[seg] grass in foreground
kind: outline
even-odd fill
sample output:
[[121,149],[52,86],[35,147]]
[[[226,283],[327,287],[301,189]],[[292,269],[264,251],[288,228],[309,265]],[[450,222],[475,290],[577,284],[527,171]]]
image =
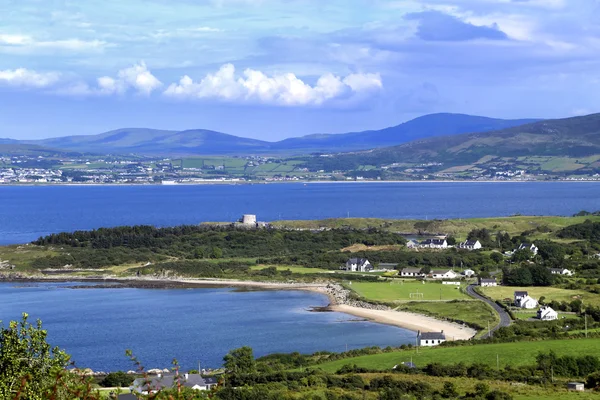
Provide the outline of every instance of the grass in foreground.
[[568,355],[575,356],[582,356],[590,354],[596,354],[600,345],[600,339],[594,338],[592,339],[557,340],[547,340],[536,342],[522,342],[452,347],[421,348],[418,353],[413,349],[390,353],[386,353],[356,357],[316,365],[315,368],[320,368],[328,372],[335,372],[347,364],[355,364],[361,367],[377,370],[390,370],[394,365],[412,360],[417,366],[424,366],[430,363],[453,364],[463,362],[467,364],[478,363],[484,363],[496,367],[497,355],[500,367],[507,365],[516,366],[535,364],[535,358],[539,352],[555,351],[560,356]]
[[[402,302],[414,300],[435,301],[442,301],[466,299],[471,299],[466,294],[459,290],[459,286],[449,285],[443,285],[437,282],[426,282],[424,285],[421,281],[411,280],[402,280],[398,279],[390,282],[353,282],[350,287],[359,295],[365,299],[384,302]],[[419,296],[417,293],[423,294]]]

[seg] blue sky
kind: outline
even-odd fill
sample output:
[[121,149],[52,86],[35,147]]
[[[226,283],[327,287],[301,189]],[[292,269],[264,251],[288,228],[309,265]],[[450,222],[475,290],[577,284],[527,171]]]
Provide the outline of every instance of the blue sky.
[[271,140],[311,133],[356,131],[391,126],[423,114],[438,112],[457,112],[506,118],[540,117],[551,118],[600,112],[600,0],[227,0],[0,0],[0,137],[32,138],[95,133],[125,127],[146,127],[170,129],[206,128],[249,137]]

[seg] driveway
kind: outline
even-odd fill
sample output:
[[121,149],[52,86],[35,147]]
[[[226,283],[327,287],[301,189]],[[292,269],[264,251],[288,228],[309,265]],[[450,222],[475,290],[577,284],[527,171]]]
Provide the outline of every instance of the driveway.
[[501,327],[509,327],[512,321],[509,314],[501,307],[493,301],[477,293],[474,289],[475,285],[468,285],[467,288],[467,294],[475,299],[483,301],[490,305],[500,316],[500,323],[494,327],[490,329],[490,332],[482,336],[482,338],[487,338],[494,335],[492,334]]

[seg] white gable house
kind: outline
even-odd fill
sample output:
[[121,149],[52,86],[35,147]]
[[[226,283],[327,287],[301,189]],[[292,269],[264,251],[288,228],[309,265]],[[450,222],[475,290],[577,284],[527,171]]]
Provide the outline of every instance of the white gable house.
[[466,277],[471,277],[475,275],[475,271],[471,269],[467,269],[460,273]]
[[466,240],[468,241],[461,242],[458,247],[461,249],[471,250],[475,250],[483,248],[482,247],[481,243],[477,240],[473,241],[471,240]]
[[550,307],[548,306],[543,306],[538,310],[537,315],[538,319],[545,321],[557,320],[558,318],[558,313]]
[[528,309],[535,309],[538,305],[538,301],[529,296],[524,296],[526,297],[521,298],[517,304],[516,305],[521,308]]
[[446,341],[446,337],[443,331],[439,332],[420,332],[419,330],[418,334],[417,339],[419,346],[424,346],[429,347],[438,345]]
[[372,271],[374,268],[367,259],[361,258],[352,258],[347,261],[345,266],[343,269],[347,271],[358,272],[365,272]]

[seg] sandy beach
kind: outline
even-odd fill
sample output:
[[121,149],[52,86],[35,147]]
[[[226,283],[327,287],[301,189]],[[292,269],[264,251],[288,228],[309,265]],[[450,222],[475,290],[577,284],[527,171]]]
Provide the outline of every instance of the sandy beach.
[[330,308],[334,311],[350,314],[359,317],[365,318],[374,322],[396,326],[415,331],[431,332],[435,331],[439,332],[444,331],[448,340],[467,340],[474,336],[477,332],[472,328],[455,323],[436,319],[428,316],[413,313],[390,310],[374,310],[350,306],[341,304],[343,305],[332,305]]

